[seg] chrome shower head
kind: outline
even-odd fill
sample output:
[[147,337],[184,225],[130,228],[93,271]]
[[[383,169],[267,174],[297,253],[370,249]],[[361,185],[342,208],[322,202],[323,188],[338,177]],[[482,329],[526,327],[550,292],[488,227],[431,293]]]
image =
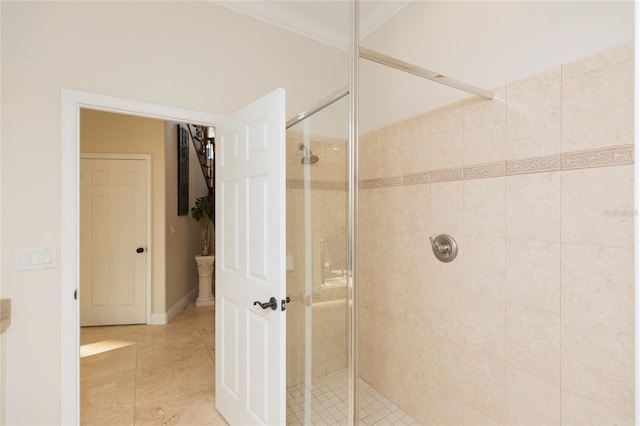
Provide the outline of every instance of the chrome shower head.
[[318,162],[319,161],[319,157],[311,152],[309,152],[309,155],[305,155],[302,159],[301,157],[301,163],[304,164],[314,164]]
[[309,147],[302,143],[299,143],[298,148],[300,150],[304,153],[302,158],[301,159],[301,163],[304,164],[314,164],[318,162],[319,161],[319,157],[312,152],[309,148]]

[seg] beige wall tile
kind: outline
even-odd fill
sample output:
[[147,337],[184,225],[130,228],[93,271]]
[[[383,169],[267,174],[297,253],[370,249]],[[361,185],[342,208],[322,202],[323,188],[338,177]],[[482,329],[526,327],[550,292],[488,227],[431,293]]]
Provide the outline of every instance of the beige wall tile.
[[428,294],[424,301],[424,324],[429,326],[428,334],[430,338],[435,337],[445,339],[449,342],[457,344],[461,349],[464,344],[466,337],[469,334],[466,316],[467,300],[470,296],[463,291],[448,287],[448,283],[434,280],[434,284],[430,285]]
[[359,139],[359,169],[360,179],[364,180],[381,177],[381,168],[380,161],[383,159],[379,153],[380,149],[382,130],[377,130],[363,135]]
[[565,244],[562,248],[562,315],[568,317],[574,318],[624,330],[630,333],[634,331],[634,266],[633,249],[627,249]]
[[525,241],[507,240],[506,253],[506,294],[507,306],[516,308],[520,306],[546,311],[551,313],[560,314],[560,300],[561,252],[559,243],[552,243]]
[[470,106],[465,106],[464,111],[464,142],[463,146],[464,154],[464,165],[481,164],[505,160],[505,145],[506,103],[503,99],[488,102],[484,102]]
[[415,293],[415,286],[427,279],[430,272],[428,258],[433,255],[428,237],[431,233],[429,220],[430,216],[429,210],[431,202],[430,197],[431,189],[430,185],[413,185],[403,187],[403,202],[402,207],[404,219],[404,226],[402,230],[403,242],[403,252],[402,257],[404,265],[403,269],[406,287]]
[[633,61],[624,62],[564,80],[562,84],[562,152],[583,150],[615,145],[620,145],[633,143],[634,116]]
[[[557,424],[560,420],[560,380],[562,376],[562,421],[567,424],[627,423],[633,412],[633,333],[628,329],[629,305],[634,298],[619,287],[631,277],[629,257],[633,247],[633,169],[631,165],[363,190],[360,194],[360,368],[362,377],[401,406],[408,406],[420,424]],[[618,61],[625,53],[610,52],[609,59],[564,68],[563,93],[560,88],[560,67],[509,85],[507,103],[472,100],[458,103],[375,132],[361,138],[361,173],[363,180],[512,159],[538,157],[620,143],[631,134],[627,97],[629,67]],[[449,265],[435,260],[426,237],[442,233],[453,235],[460,247],[459,257]],[[497,141],[502,124],[502,148],[486,148]],[[401,147],[401,153],[383,145],[391,143]],[[575,244],[609,247],[583,249]],[[561,277],[563,302],[561,312]]]
[[464,251],[465,249],[464,266],[464,289],[472,293],[479,294],[483,294],[501,300],[505,300],[506,272],[506,267],[505,263],[506,255],[506,240],[487,237],[481,237],[467,236],[465,239]]
[[462,313],[465,330],[464,349],[465,369],[471,369],[475,363],[482,364],[502,364],[504,371],[506,336],[506,317],[504,300],[482,295],[469,295],[466,299],[465,311]]
[[489,236],[493,238],[505,238],[505,177],[498,178],[480,179],[464,181],[464,229],[465,235],[480,236]]
[[404,127],[395,124],[387,127],[383,130],[377,142],[377,154],[376,164],[378,164],[378,177],[402,176],[404,154],[403,149]]
[[461,167],[463,164],[463,125],[464,113],[463,102],[457,103],[431,112],[431,170],[444,169],[456,167]]
[[485,415],[492,418],[501,424],[504,424],[506,419],[506,374],[504,364],[504,360],[500,361],[484,357],[481,353],[475,353],[465,349],[465,360],[464,375],[465,373],[463,394],[465,403],[473,407]]
[[481,425],[488,426],[497,426],[503,424],[496,420],[475,409],[475,408],[467,404],[464,404],[464,408],[462,423],[460,424],[467,426],[477,426]]
[[464,230],[464,222],[463,199],[464,182],[460,181],[452,181],[450,182],[439,182],[430,185],[431,189],[431,205],[429,213],[430,217],[431,231],[435,235],[443,233],[449,234],[457,238],[458,235],[462,235]]
[[634,418],[615,411],[591,399],[586,398],[567,390],[562,390],[562,414],[561,425],[576,426],[597,426],[608,425],[631,426],[635,424]]
[[429,171],[431,167],[430,153],[431,149],[430,144],[431,133],[430,124],[430,114],[428,113],[409,121],[410,126],[403,128],[403,143],[402,147],[403,163],[403,174]]
[[434,368],[427,371],[427,385],[423,408],[418,416],[420,420],[423,420],[423,424],[459,425],[462,418],[463,404],[463,384],[456,377],[451,375],[452,369]]
[[569,171],[562,173],[562,243],[568,243],[598,245],[633,248],[633,165]]
[[545,156],[561,152],[561,87],[560,82],[513,95],[510,94],[507,100],[506,115],[506,160]]
[[634,334],[620,330],[570,318],[562,317],[562,368],[561,372],[563,389],[569,390],[580,395],[594,400],[603,405],[628,416],[633,416],[634,412]]
[[512,82],[507,84],[506,92],[508,97],[524,92],[536,89],[556,83],[561,82],[561,65],[523,79]]
[[634,56],[634,43],[631,41],[609,49],[588,56],[566,64],[562,64],[562,78],[565,79],[623,62],[633,60]]
[[507,376],[506,387],[507,391],[506,424],[513,425],[559,425],[561,416],[560,386],[529,375],[516,369],[509,369]]
[[518,306],[507,305],[506,334],[506,354],[508,367],[514,368],[552,384],[560,385],[561,341],[561,323],[559,314]]
[[506,234],[507,238],[520,240],[558,242],[560,241],[561,195],[561,177],[560,172],[510,176],[506,178]]

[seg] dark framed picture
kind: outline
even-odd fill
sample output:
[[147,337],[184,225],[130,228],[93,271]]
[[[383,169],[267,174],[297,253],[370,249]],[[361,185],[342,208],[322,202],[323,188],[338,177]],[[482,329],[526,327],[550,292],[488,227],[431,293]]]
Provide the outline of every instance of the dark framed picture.
[[178,125],[178,180],[177,184],[178,216],[187,215],[189,210],[189,134],[187,129],[182,125]]

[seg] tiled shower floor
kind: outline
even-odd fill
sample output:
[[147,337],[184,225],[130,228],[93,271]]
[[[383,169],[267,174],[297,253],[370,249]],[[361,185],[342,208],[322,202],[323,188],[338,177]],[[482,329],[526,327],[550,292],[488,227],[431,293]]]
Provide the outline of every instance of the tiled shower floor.
[[[310,425],[347,425],[348,397],[348,371],[343,369],[318,378],[314,379],[311,394],[311,414]],[[405,425],[419,425],[416,421],[367,383],[360,379],[359,383],[360,425],[372,426]],[[289,388],[287,392],[287,425],[294,426],[305,424],[305,385],[301,384]]]

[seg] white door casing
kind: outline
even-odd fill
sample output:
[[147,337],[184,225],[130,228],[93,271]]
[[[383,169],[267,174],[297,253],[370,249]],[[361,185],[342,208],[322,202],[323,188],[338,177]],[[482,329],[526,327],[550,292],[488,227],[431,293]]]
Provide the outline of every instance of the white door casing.
[[[79,285],[79,194],[80,136],[79,128],[80,109],[85,108],[172,121],[185,122],[210,126],[218,122],[221,116],[213,114],[85,92],[62,88],[61,108],[61,254],[59,258],[61,281],[60,305],[61,349],[60,356],[61,360],[60,425],[76,425],[80,423],[79,372],[79,334],[79,303],[73,296]],[[147,321],[151,321],[149,311]]]
[[[216,314],[216,407],[231,425],[267,424],[280,425],[286,422],[286,311],[282,311],[286,296],[285,249],[286,245],[285,160],[285,90],[279,89],[219,122],[216,149]],[[254,301],[268,302],[274,296],[277,305],[275,310],[254,305]]]
[[150,260],[148,255],[150,222],[149,185],[150,156],[137,156],[82,154],[80,177],[81,183],[80,280],[81,326],[135,324],[146,323],[149,285],[148,264]]

